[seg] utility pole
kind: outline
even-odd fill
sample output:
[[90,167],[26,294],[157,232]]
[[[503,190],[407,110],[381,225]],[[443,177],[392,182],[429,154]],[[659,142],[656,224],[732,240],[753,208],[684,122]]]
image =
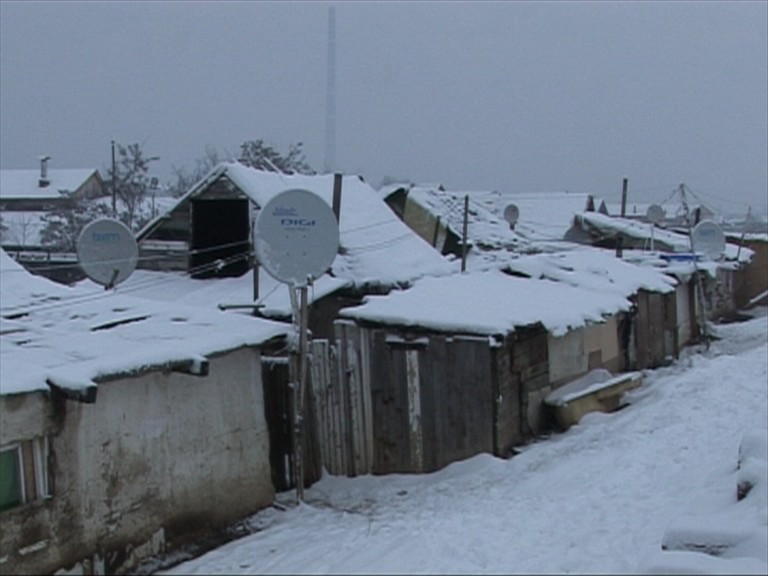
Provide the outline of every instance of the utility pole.
[[461,273],[465,272],[466,268],[467,245],[468,215],[469,195],[467,194],[464,199],[463,231],[462,234],[463,238],[462,245],[462,252]]
[[115,149],[115,143],[113,139],[111,142],[111,149],[112,171],[112,180],[111,184],[112,190],[112,210],[113,218],[117,219],[116,200],[116,183],[117,177],[116,172]]
[[326,116],[325,147],[325,169],[328,174],[336,169],[336,77],[336,56],[335,7],[330,7],[328,13],[328,34],[327,57]]
[[338,172],[334,174],[334,183],[333,187],[332,208],[333,212],[336,217],[337,223],[340,223],[341,196],[342,194],[342,181],[343,175]]
[[[628,185],[628,179],[625,177],[623,180],[622,192],[621,215],[621,219],[625,218],[626,214],[626,208]],[[616,251],[616,257],[621,258],[623,254],[623,237],[621,233],[619,233],[617,238]]]

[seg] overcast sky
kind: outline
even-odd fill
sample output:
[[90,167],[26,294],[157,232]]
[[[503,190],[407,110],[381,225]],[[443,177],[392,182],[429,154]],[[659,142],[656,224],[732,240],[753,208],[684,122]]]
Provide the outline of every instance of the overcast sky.
[[318,171],[325,167],[326,86],[329,6],[336,6],[336,168],[361,174],[375,187],[387,176],[462,190],[542,191],[553,190],[589,191],[612,200],[620,199],[622,179],[628,177],[630,198],[662,202],[681,181],[721,210],[730,198],[732,212],[768,211],[768,2],[406,2],[16,2],[0,1],[0,167],[37,167],[40,154],[51,155],[50,167],[106,168],[110,161],[110,141],[142,143],[146,154],[161,157],[153,166],[163,182],[172,179],[172,167],[192,167],[208,146],[236,155],[243,140],[263,138],[285,152],[291,143],[303,142],[307,161]]

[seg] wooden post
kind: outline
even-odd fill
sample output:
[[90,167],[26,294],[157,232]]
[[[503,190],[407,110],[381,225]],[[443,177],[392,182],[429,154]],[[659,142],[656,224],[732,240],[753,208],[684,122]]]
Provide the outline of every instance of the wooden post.
[[308,324],[307,285],[298,288],[300,295],[300,311],[299,325],[300,329],[298,379],[296,392],[297,406],[295,426],[296,430],[296,476],[297,502],[303,501],[304,495],[304,452],[303,448],[305,439],[304,414],[305,410],[307,361],[308,351]]
[[333,207],[332,205],[333,212],[336,217],[338,224],[340,221],[341,195],[342,191],[342,173],[335,173],[334,176],[333,199]]
[[[621,212],[621,216],[623,219],[626,215],[626,207],[628,184],[628,179],[624,177],[623,181],[622,194]],[[621,258],[623,254],[623,237],[621,233],[619,233],[617,238],[616,251],[616,257]]]
[[467,244],[468,213],[469,195],[465,195],[464,204],[463,226],[463,230],[462,234],[463,238],[462,247],[462,252],[461,273],[465,272],[466,268]]
[[[254,303],[258,301],[259,295],[259,263],[254,253],[252,257],[253,289],[253,297]],[[254,313],[257,311],[254,307]]]
[[740,261],[739,260],[741,250],[744,243],[747,227],[749,223],[751,212],[751,204],[748,209],[739,243],[736,258],[736,262]]

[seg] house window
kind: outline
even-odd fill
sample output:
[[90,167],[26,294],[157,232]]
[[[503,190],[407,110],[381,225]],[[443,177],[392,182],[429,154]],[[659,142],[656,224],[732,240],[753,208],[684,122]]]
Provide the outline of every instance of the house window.
[[35,500],[50,497],[49,471],[48,467],[49,445],[47,437],[41,437],[0,448],[0,512],[4,511]]
[[0,512],[24,503],[23,483],[21,460],[21,451],[19,446],[14,446],[0,451]]

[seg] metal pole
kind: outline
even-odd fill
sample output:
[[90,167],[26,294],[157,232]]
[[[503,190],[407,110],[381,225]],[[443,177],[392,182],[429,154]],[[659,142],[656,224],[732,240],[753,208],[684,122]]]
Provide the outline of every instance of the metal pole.
[[113,217],[117,219],[116,200],[116,183],[117,177],[116,172],[115,149],[115,143],[113,139],[111,143],[112,175],[112,209]]
[[342,192],[342,173],[334,173],[333,200],[333,204],[332,208],[333,212],[336,217],[337,223],[340,223],[341,196]]
[[710,339],[707,324],[706,304],[704,290],[700,273],[698,267],[692,228],[691,226],[689,209],[685,191],[685,185],[680,183],[679,190],[684,209],[686,223],[687,225],[694,269],[696,280],[696,293],[699,312],[699,320],[705,342],[706,350],[709,350],[710,344]]
[[466,268],[467,244],[468,215],[469,195],[465,195],[464,204],[463,226],[463,230],[462,234],[463,238],[462,247],[462,252],[461,273],[465,272]]
[[297,394],[298,402],[298,408],[296,418],[297,448],[296,460],[297,480],[297,499],[300,503],[304,497],[304,463],[303,459],[305,398],[308,348],[308,324],[307,285],[299,287],[300,295],[300,317],[299,322],[300,328],[299,351],[299,373]]

